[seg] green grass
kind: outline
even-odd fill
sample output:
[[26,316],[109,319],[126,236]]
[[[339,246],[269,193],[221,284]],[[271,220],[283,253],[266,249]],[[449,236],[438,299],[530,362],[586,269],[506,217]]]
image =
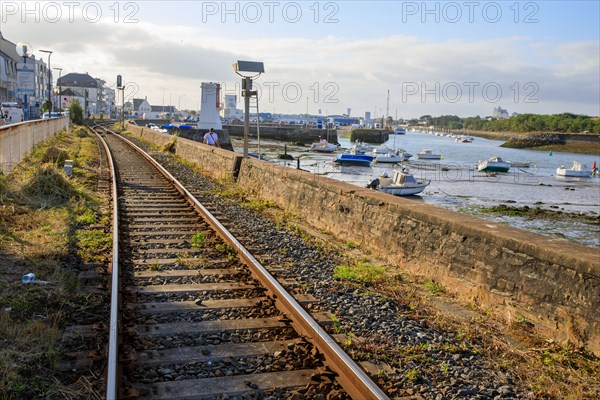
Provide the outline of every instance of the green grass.
[[443,286],[433,280],[427,279],[422,285],[424,289],[435,295],[440,294],[444,292],[444,290]]
[[420,375],[419,370],[415,368],[407,371],[406,371],[404,375],[407,380],[412,383],[414,383],[419,379]]
[[84,225],[90,225],[96,223],[98,218],[96,213],[93,209],[89,208],[86,208],[82,214],[77,218],[77,222]]
[[112,238],[111,234],[98,229],[92,229],[90,230],[81,230],[76,233],[78,247],[79,247],[78,255],[85,259],[93,261],[103,261],[112,244]]
[[220,243],[215,245],[215,248],[219,251],[223,252],[227,254],[227,259],[230,261],[234,261],[238,259],[237,254],[235,250],[231,245],[224,243]]
[[205,241],[206,237],[206,234],[203,232],[198,232],[192,236],[192,247],[196,247],[198,248],[202,246]]
[[362,284],[374,284],[382,282],[385,277],[385,269],[381,266],[374,265],[367,263],[361,263],[354,265],[342,265],[336,266],[334,273],[334,277],[340,279]]

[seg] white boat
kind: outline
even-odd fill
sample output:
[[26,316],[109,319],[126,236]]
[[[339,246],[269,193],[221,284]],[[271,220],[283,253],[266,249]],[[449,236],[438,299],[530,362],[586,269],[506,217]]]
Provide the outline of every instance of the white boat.
[[413,155],[406,151],[406,150],[398,148],[399,152],[403,155],[405,161],[409,160]]
[[364,154],[367,152],[372,152],[375,148],[371,145],[360,142],[355,142],[355,143],[351,150],[351,154]]
[[522,161],[508,161],[508,162],[512,168],[529,168],[530,166],[530,162]]
[[565,166],[561,166],[556,169],[556,176],[579,177],[588,177],[593,174],[593,170],[587,167],[587,166],[576,161],[573,161],[571,168],[566,168]]
[[398,134],[402,135],[406,134],[406,129],[402,127],[396,127],[394,130],[394,134]]
[[376,178],[369,182],[366,187],[378,190],[382,192],[398,196],[405,196],[419,194],[430,184],[430,181],[418,179],[415,179],[413,175],[406,169],[402,167],[402,170],[395,170],[394,173],[393,178],[389,178],[386,172],[381,178]]
[[503,160],[499,157],[495,156],[490,158],[489,160],[483,161],[479,161],[477,165],[477,170],[480,172],[506,172],[510,169],[511,165],[510,163]]
[[389,149],[391,150],[387,153],[378,153],[375,157],[374,162],[379,163],[398,163],[406,160],[403,153],[399,149],[395,150],[396,151]]
[[395,151],[391,149],[385,145],[380,145],[382,146],[377,147],[372,150],[372,154],[375,158],[378,155],[386,155],[394,152]]
[[328,153],[332,153],[336,151],[338,147],[337,145],[330,143],[326,140],[322,138],[319,142],[313,143],[310,150],[315,152]]
[[473,138],[464,136],[460,136],[456,138],[455,141],[459,143],[471,143],[475,140]]
[[438,160],[442,159],[440,154],[435,154],[432,149],[425,149],[418,153],[417,154],[417,158],[420,159],[427,159]]

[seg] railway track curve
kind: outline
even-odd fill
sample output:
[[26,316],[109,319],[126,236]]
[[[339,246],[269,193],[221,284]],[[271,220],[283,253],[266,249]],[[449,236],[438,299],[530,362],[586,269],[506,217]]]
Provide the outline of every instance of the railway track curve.
[[[277,271],[269,270],[226,228],[227,224],[209,204],[202,204],[169,173],[134,144],[114,133],[102,135],[113,170],[113,229],[112,296],[107,385],[107,398],[185,399],[242,396],[293,398],[296,393],[311,396],[328,394],[330,398],[387,398],[366,373],[345,354],[323,327],[331,323],[331,317],[325,313],[308,313],[301,304],[315,302],[315,298],[294,294],[297,281],[275,278]],[[94,131],[109,133],[109,129],[96,126]]]

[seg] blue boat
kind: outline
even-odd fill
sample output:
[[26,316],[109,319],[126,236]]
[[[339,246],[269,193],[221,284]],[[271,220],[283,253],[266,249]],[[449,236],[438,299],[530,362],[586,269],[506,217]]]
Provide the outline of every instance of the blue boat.
[[361,154],[340,154],[334,161],[334,163],[342,165],[368,166],[370,165],[374,158],[373,156]]

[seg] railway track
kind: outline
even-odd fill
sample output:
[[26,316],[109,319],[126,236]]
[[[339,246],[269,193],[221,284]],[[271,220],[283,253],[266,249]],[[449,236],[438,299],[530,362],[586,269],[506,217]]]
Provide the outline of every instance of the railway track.
[[247,398],[316,398],[386,398],[386,396],[343,351],[328,334],[331,316],[322,312],[307,313],[301,304],[316,303],[315,298],[299,294],[297,281],[277,277],[278,269],[268,270],[257,260],[266,255],[252,255],[226,227],[228,221],[219,219],[214,205],[202,204],[172,177],[119,135],[103,135],[114,161],[116,182],[113,192],[118,196],[114,203],[115,242],[114,247],[111,315],[107,386],[107,398],[181,399],[242,397]]

